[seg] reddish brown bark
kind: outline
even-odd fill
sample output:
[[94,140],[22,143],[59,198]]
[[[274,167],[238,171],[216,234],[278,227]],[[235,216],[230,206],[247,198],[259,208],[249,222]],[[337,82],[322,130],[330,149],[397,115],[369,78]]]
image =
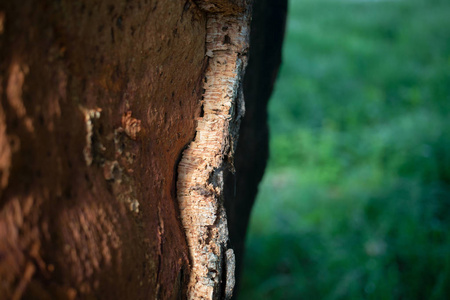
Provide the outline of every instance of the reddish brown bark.
[[1,2],[2,28],[0,36],[0,98],[0,166],[1,170],[0,231],[0,298],[60,299],[88,298],[117,299],[176,298],[189,270],[188,254],[184,235],[179,222],[175,195],[176,165],[184,146],[193,138],[196,118],[200,113],[201,85],[205,64],[205,14],[189,1],[12,1]]

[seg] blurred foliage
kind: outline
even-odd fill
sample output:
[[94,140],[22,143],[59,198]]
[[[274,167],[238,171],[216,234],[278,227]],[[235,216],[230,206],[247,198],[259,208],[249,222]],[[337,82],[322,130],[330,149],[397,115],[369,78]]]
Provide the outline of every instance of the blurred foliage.
[[248,235],[246,258],[239,299],[450,299],[450,0],[291,0],[287,32],[284,48],[284,60],[275,92],[269,106],[269,118],[271,133],[269,165],[254,209]]

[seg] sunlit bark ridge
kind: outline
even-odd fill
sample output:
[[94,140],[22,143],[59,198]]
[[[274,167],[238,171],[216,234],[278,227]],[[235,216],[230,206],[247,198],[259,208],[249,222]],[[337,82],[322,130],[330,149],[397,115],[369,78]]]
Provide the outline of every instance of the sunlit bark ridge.
[[247,52],[248,48],[250,4],[246,1],[217,0],[213,1],[196,1],[199,7],[207,13],[206,55],[209,60],[204,80],[203,114],[198,121],[195,138],[184,152],[178,169],[177,194],[183,226],[185,230],[190,253],[191,265],[191,273],[188,288],[188,299],[229,299],[232,295],[235,280],[234,275],[234,252],[229,246],[228,228],[226,214],[223,204],[223,171],[233,171],[233,158],[240,121],[244,113],[244,104],[241,84],[247,62]]

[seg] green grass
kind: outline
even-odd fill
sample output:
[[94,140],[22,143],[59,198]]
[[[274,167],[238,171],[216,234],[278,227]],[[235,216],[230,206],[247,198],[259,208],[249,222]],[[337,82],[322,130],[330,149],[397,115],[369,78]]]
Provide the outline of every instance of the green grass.
[[289,8],[289,17],[284,50],[284,60],[275,92],[269,106],[269,119],[271,134],[269,163],[251,219],[240,299],[450,299],[450,0],[291,0]]

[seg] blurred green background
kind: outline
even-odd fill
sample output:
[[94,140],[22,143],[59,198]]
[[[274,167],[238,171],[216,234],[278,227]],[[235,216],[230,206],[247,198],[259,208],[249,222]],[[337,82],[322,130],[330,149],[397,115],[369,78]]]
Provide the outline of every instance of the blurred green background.
[[247,239],[245,265],[239,299],[450,299],[450,0],[371,0],[291,0],[290,4],[286,39],[284,45],[284,57],[275,91],[269,106],[271,156],[253,213]]

